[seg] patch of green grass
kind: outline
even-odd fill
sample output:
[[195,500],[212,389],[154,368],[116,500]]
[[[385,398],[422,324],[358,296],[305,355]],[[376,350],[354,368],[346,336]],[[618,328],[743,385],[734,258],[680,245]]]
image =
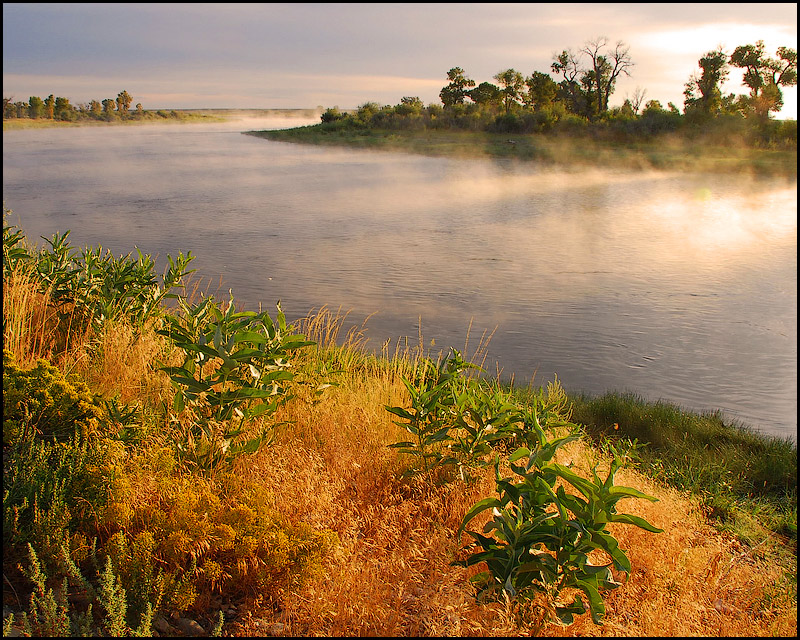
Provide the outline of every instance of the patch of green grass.
[[718,528],[729,531],[751,546],[764,545],[765,551],[796,556],[797,526],[797,447],[795,442],[762,434],[742,424],[728,421],[718,412],[698,414],[664,402],[649,402],[633,393],[609,393],[599,397],[573,395],[573,421],[584,425],[587,433],[597,442],[612,440],[634,442],[640,470],[698,498],[706,514]]

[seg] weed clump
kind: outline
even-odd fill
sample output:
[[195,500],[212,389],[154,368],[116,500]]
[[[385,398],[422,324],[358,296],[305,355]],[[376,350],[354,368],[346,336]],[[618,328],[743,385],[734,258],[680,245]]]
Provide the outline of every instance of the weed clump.
[[97,396],[91,393],[86,384],[79,380],[69,380],[56,368],[45,359],[40,359],[32,369],[22,369],[17,365],[11,352],[4,349],[3,358],[3,447],[18,445],[20,441],[33,439],[66,441],[76,435],[83,439],[95,434],[104,415],[103,407]]

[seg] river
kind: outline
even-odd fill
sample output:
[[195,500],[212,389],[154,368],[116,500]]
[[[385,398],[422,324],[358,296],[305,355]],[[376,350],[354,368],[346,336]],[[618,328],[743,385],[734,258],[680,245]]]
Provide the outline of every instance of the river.
[[452,346],[471,354],[484,332],[491,335],[485,367],[520,384],[543,385],[557,377],[567,390],[599,394],[608,390],[633,391],[651,400],[662,399],[696,411],[716,409],[761,431],[797,440],[797,180],[702,174],[598,170],[568,171],[498,160],[431,158],[408,154],[296,145],[242,135],[242,131],[310,124],[311,120],[272,119],[233,123],[66,128],[13,131],[3,133],[3,196],[11,223],[21,226],[31,241],[70,229],[73,246],[101,245],[120,255],[137,248],[160,258],[191,250],[197,257],[193,264],[210,288],[226,298],[228,288],[249,308],[273,309],[278,299],[291,319],[326,305],[365,327],[368,347],[377,350],[387,341],[420,341],[434,353]]

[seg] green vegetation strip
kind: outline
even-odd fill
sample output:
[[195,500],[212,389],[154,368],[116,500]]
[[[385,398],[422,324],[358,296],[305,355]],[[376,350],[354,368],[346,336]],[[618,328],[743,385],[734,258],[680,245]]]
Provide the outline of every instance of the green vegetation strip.
[[245,132],[250,135],[276,141],[414,153],[433,156],[468,158],[502,158],[529,162],[534,161],[547,165],[577,170],[588,167],[602,167],[610,169],[692,171],[751,173],[763,175],[797,176],[797,149],[762,149],[726,146],[712,143],[696,144],[688,137],[672,134],[646,139],[610,140],[599,139],[589,133],[581,135],[566,135],[535,133],[516,134],[432,129],[418,131],[412,130],[369,128],[346,128],[333,124],[321,124],[282,130]]

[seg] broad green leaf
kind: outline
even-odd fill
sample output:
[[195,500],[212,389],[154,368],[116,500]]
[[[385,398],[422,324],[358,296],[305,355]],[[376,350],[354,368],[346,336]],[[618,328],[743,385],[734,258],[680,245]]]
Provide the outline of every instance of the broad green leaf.
[[199,381],[193,378],[175,375],[171,376],[172,381],[182,385],[190,389],[201,392],[207,391],[211,388],[210,385],[203,381]]
[[621,495],[621,497],[631,497],[645,499],[652,502],[658,501],[658,499],[652,496],[645,494],[640,491],[633,488],[621,486],[611,486],[608,491],[611,496]]
[[257,344],[263,344],[268,342],[268,338],[262,334],[255,331],[241,331],[234,334],[233,341],[235,343],[247,342]]
[[508,459],[509,463],[515,462],[520,459],[524,457],[529,457],[531,452],[528,448],[524,447],[520,447],[510,455]]
[[557,463],[551,463],[548,470],[551,470],[557,475],[571,484],[589,499],[595,501],[598,497],[598,489],[594,484],[563,466]]
[[449,427],[444,427],[426,438],[430,442],[442,442],[450,438],[449,431]]
[[665,530],[656,527],[642,518],[628,514],[609,514],[609,521],[636,525],[641,528],[653,533],[660,533]]
[[617,570],[629,572],[631,568],[630,562],[625,553],[618,547],[618,542],[613,536],[606,532],[600,531],[591,531],[591,544],[596,547],[607,552],[611,557]]
[[184,397],[182,392],[178,391],[174,396],[173,403],[173,409],[176,414],[180,414],[184,410],[185,406]]
[[501,509],[503,505],[497,498],[486,498],[481,500],[472,506],[463,519],[458,531],[457,536],[459,536],[465,528],[468,522],[469,522],[476,516],[487,509],[496,507]]
[[400,407],[395,407],[385,406],[386,411],[393,414],[405,419],[410,420],[414,420],[416,416],[408,411]]
[[411,442],[399,442],[397,443],[390,444],[389,443],[388,448],[409,448],[414,447],[417,445],[415,443]]
[[196,343],[182,343],[177,345],[185,350],[185,351],[202,353],[212,358],[218,357],[218,353],[216,349],[208,346]]
[[247,419],[251,419],[262,415],[265,413],[274,411],[278,405],[274,401],[269,403],[261,403],[244,411],[244,415]]
[[588,598],[592,620],[596,624],[601,625],[605,612],[605,607],[601,596],[597,589],[590,583],[588,581],[578,580],[576,584],[576,587],[582,590]]

